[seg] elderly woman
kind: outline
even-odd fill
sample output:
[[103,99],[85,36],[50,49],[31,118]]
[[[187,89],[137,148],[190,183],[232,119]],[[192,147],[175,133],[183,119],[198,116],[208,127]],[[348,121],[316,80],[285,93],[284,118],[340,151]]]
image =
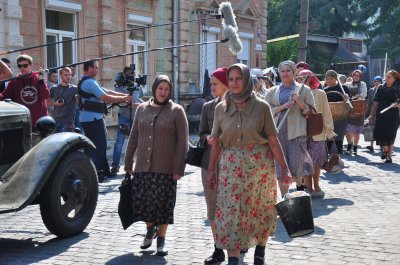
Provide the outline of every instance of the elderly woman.
[[[157,237],[157,255],[163,256],[169,254],[165,244],[165,237],[168,224],[173,224],[174,211],[176,196],[177,181],[184,175],[186,153],[188,146],[188,126],[184,109],[179,105],[171,101],[172,89],[171,79],[165,75],[158,75],[155,80],[152,87],[153,98],[146,102],[139,105],[136,111],[132,129],[130,135],[125,158],[125,171],[133,175],[133,210],[134,222],[141,221],[146,222],[147,232],[141,246],[143,250],[151,246],[153,238]],[[135,153],[137,157],[134,170],[132,171]]]
[[[392,155],[393,147],[397,132],[400,121],[399,114],[399,110],[400,105],[398,102],[400,95],[400,89],[399,85],[400,81],[400,74],[394,70],[391,70],[386,74],[385,83],[379,86],[374,98],[374,101],[372,106],[371,115],[368,119],[373,123],[375,123],[373,137],[377,145],[383,146],[383,152],[380,158],[385,159],[385,163],[392,163]],[[393,107],[383,113],[379,112],[390,106]]]
[[[279,86],[275,86],[269,90],[265,99],[269,103],[272,108],[272,112],[276,122],[281,126],[278,136],[291,173],[296,180],[297,190],[304,190],[302,183],[303,177],[310,177],[314,174],[313,163],[307,148],[307,126],[306,115],[310,110],[310,106],[315,107],[313,96],[309,87],[305,86],[301,89],[301,84],[297,83],[294,79],[297,73],[296,66],[292,61],[284,61],[279,64],[278,69],[282,82]],[[277,164],[277,173],[282,196],[288,192],[289,186],[281,182],[282,171],[281,167]],[[287,119],[282,119],[288,111]]]
[[[225,94],[228,90],[227,75],[227,68],[217,68],[211,75],[211,93],[215,98],[215,99],[204,104],[201,114],[199,129],[200,140],[205,148],[205,150],[201,164],[201,168],[202,180],[207,208],[207,216],[210,221],[213,238],[215,238],[216,229],[214,220],[215,214],[216,196],[217,194],[215,188],[214,190],[210,189],[207,179],[208,175],[207,171],[208,167],[212,143],[211,132],[214,120],[214,115],[216,106],[222,99]],[[217,247],[214,243],[215,248],[213,254],[204,261],[205,264],[213,264],[217,262],[221,262],[225,260],[225,255],[222,249]]]
[[[346,85],[342,86],[345,93],[344,95],[338,81],[338,75],[336,71],[332,70],[328,70],[325,75],[325,79],[324,88],[323,88],[327,96],[329,102],[339,102],[345,100],[347,100],[349,96],[349,91]],[[337,135],[334,140],[337,152],[342,155],[343,151],[343,141],[347,126],[348,122],[347,116],[343,117],[345,118],[341,118],[334,121],[334,131]],[[333,142],[333,139],[328,141],[328,150],[330,153]],[[330,92],[338,92],[336,93],[328,93]]]
[[[348,144],[346,154],[351,154],[353,148],[353,154],[357,156],[357,150],[359,139],[359,137],[363,130],[364,124],[365,115],[362,115],[358,117],[349,117],[348,121],[348,125],[346,131],[346,137]],[[361,81],[362,76],[362,72],[359,70],[355,70],[352,74],[352,81],[344,84],[349,88],[350,96],[352,100],[364,100],[367,96],[367,87],[365,82]]]
[[228,79],[229,91],[225,96],[225,100],[219,103],[215,110],[215,116],[211,135],[213,140],[211,154],[208,170],[209,176],[209,184],[214,187],[217,180],[217,162],[219,161],[216,210],[215,215],[216,230],[215,241],[218,248],[228,249],[228,265],[238,264],[240,250],[256,246],[254,257],[254,264],[264,264],[265,248],[268,237],[274,233],[276,226],[276,212],[274,206],[276,202],[276,177],[273,158],[277,161],[282,169],[282,181],[291,182],[290,174],[277,136],[277,132],[269,105],[263,100],[258,98],[253,91],[253,85],[249,69],[245,64],[234,64],[228,68]]
[[[332,140],[336,135],[333,131],[334,127],[331,112],[326,94],[323,90],[318,89],[320,85],[318,78],[309,70],[303,70],[299,72],[298,76],[302,77],[309,76],[306,80],[306,85],[310,87],[314,98],[317,112],[322,113],[323,119],[323,130],[321,134],[309,138],[308,143],[308,150],[312,159],[315,173],[311,178],[306,178],[305,182],[307,189],[313,198],[323,198],[324,194],[319,185],[319,180],[321,169],[327,162],[328,157],[326,147],[326,139]],[[332,165],[328,165],[332,170]]]

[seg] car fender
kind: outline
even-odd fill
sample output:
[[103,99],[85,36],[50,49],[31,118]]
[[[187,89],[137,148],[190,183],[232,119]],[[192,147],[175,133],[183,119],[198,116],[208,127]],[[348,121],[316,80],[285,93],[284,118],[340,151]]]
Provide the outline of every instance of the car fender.
[[88,138],[81,134],[65,132],[51,135],[45,138],[32,148],[2,175],[0,183],[0,213],[18,211],[29,205],[33,201],[47,181],[64,155],[72,150],[76,150],[86,148],[95,148],[95,146]]

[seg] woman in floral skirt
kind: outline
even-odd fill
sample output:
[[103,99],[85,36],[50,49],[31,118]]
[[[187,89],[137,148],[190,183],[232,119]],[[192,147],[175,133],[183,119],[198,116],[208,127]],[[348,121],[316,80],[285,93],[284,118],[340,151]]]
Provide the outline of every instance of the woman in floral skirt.
[[[289,183],[291,178],[278,138],[270,107],[265,101],[256,97],[252,91],[253,85],[249,69],[245,64],[234,64],[228,68],[228,83],[229,91],[225,96],[225,100],[218,104],[216,108],[212,132],[213,142],[208,170],[209,176],[209,185],[214,188],[217,186],[217,200],[215,216],[216,230],[215,241],[218,248],[228,249],[228,265],[238,264],[241,249],[256,246],[254,257],[254,264],[264,264],[265,248],[269,236],[273,235],[276,227],[276,212],[274,207],[277,195],[276,184],[276,176],[274,164],[274,157],[282,168],[282,180]],[[219,160],[218,181],[216,186],[216,174]]]

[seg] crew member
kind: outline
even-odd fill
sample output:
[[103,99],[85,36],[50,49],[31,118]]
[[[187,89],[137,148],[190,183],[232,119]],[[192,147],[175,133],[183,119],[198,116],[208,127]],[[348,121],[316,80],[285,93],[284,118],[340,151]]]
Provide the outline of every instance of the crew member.
[[98,60],[94,59],[84,63],[84,74],[78,85],[79,102],[81,110],[79,119],[85,134],[95,145],[96,149],[92,150],[90,154],[98,172],[99,183],[103,181],[104,176],[110,176],[110,171],[106,155],[107,140],[106,139],[106,128],[104,118],[107,109],[105,103],[131,102],[132,96],[103,88],[96,80],[95,78],[99,72],[99,67]]
[[17,65],[20,70],[19,78],[11,81],[2,93],[0,93],[0,101],[8,98],[17,103],[24,105],[30,110],[33,130],[37,130],[35,128],[36,121],[40,118],[48,115],[47,102],[50,93],[44,77],[44,71],[32,72],[33,60],[31,56],[22,53],[17,59]]

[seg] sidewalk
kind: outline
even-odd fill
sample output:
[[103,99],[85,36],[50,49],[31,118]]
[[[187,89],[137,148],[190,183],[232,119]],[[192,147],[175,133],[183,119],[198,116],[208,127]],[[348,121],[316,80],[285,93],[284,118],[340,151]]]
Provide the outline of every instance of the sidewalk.
[[[98,205],[94,217],[85,232],[78,236],[67,239],[58,239],[48,232],[42,223],[38,206],[31,206],[20,212],[0,215],[1,228],[0,233],[0,264],[106,264],[110,265],[131,264],[168,264],[179,265],[202,264],[204,259],[213,252],[213,243],[209,223],[206,219],[206,210],[199,168],[187,166],[184,178],[178,182],[178,191],[174,225],[169,226],[166,241],[169,248],[169,255],[164,257],[155,256],[155,244],[146,250],[140,250],[140,244],[145,232],[145,225],[140,222],[123,231],[116,211],[119,197],[118,187],[123,177],[122,167],[119,175],[100,184]],[[267,244],[266,255],[266,264],[400,264],[400,238],[399,234],[400,220],[400,148],[396,147],[392,165],[382,163],[378,153],[370,153],[364,148],[360,148],[358,157],[342,155],[346,167],[341,174],[322,174],[321,179],[321,186],[325,193],[325,198],[313,200],[313,209],[315,232],[307,236],[291,239],[287,234],[280,220],[275,234]],[[248,253],[242,257],[242,264],[253,264],[254,249],[250,249]],[[365,143],[361,141],[360,146],[365,148]],[[400,146],[400,141],[396,140],[396,146]]]

